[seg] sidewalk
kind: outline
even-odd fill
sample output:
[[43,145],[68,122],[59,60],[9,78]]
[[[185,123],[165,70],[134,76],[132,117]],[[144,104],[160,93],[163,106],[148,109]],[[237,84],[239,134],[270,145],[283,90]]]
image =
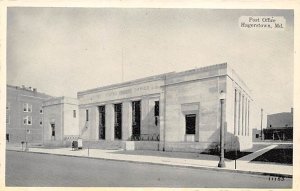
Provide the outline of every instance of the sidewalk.
[[[293,170],[293,166],[289,165],[283,165],[271,163],[254,163],[250,161],[260,155],[275,147],[277,145],[272,145],[251,154],[245,156],[237,160],[236,164],[237,168],[235,170],[235,161],[226,159],[225,160],[226,168],[221,168],[217,167],[219,159],[219,157],[211,155],[201,154],[194,153],[194,154],[189,153],[185,153],[186,155],[190,155],[190,157],[184,158],[180,157],[152,156],[140,154],[134,154],[126,153],[126,151],[120,150],[110,150],[90,149],[86,149],[74,151],[70,148],[53,148],[49,149],[43,148],[29,148],[29,152],[38,153],[61,155],[67,156],[82,157],[96,158],[101,159],[123,161],[145,163],[166,165],[175,166],[197,168],[221,171],[227,171],[244,173],[255,174],[281,176],[292,177]],[[17,146],[7,146],[7,150],[22,151],[22,148]],[[177,152],[167,152],[171,155]],[[159,153],[159,151],[148,151],[153,152]]]

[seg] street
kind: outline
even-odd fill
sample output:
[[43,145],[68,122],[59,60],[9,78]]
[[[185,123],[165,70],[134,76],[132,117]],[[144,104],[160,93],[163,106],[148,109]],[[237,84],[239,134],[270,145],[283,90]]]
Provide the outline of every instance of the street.
[[21,152],[10,151],[6,151],[6,186],[41,187],[47,186],[48,187],[75,187],[79,186],[90,187],[171,187],[219,188],[292,188],[292,179],[288,178],[274,180],[274,177],[255,175],[235,173],[205,170],[189,168],[158,165],[125,162],[86,158],[73,157]]

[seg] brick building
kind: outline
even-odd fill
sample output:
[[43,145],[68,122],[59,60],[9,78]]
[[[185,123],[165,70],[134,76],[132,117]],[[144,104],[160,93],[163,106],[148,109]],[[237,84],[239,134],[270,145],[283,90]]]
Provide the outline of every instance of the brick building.
[[267,128],[263,130],[264,135],[264,139],[268,140],[285,140],[283,141],[289,140],[289,141],[293,140],[293,108],[291,108],[291,112],[284,112],[273,114],[268,115],[267,118]]
[[23,87],[13,86],[7,85],[7,94],[6,117],[6,138],[7,142],[14,143],[21,143],[21,141],[27,141],[30,143],[42,143],[43,127],[43,113],[42,104],[44,100],[51,98],[51,96],[38,92],[37,93],[37,89],[29,87],[21,86]]

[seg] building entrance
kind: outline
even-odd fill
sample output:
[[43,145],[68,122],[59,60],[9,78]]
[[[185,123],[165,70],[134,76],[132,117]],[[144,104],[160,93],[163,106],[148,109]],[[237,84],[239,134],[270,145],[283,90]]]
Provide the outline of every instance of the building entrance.
[[99,113],[99,139],[105,139],[105,106],[100,106],[98,107]]
[[115,104],[114,107],[115,120],[114,121],[114,129],[115,139],[122,139],[122,105],[121,103],[119,104]]
[[141,106],[140,102],[141,103],[140,101],[133,101],[132,104],[132,132],[133,136],[137,136],[140,135],[141,131],[140,130],[141,118],[140,120],[141,116],[141,109],[140,104]]
[[54,123],[49,124],[51,125],[51,140],[55,140],[55,123]]
[[196,115],[194,114],[188,114],[190,115],[185,115],[186,121],[186,133],[187,135],[191,134],[189,135],[193,135],[195,134],[196,124]]
[[9,142],[9,134],[6,134],[6,141]]

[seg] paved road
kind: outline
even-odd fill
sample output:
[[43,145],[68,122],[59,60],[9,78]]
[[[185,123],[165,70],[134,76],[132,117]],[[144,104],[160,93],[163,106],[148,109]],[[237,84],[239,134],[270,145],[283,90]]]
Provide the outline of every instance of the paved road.
[[195,169],[189,168],[135,163],[95,159],[72,157],[43,154],[18,152],[12,151],[6,151],[6,186],[41,186],[74,187],[78,186],[97,187],[193,187],[202,188],[206,187],[213,188],[240,188],[244,187],[249,188],[291,188],[292,183],[292,179],[287,179],[280,181],[269,180],[269,176],[263,176],[224,172]]

